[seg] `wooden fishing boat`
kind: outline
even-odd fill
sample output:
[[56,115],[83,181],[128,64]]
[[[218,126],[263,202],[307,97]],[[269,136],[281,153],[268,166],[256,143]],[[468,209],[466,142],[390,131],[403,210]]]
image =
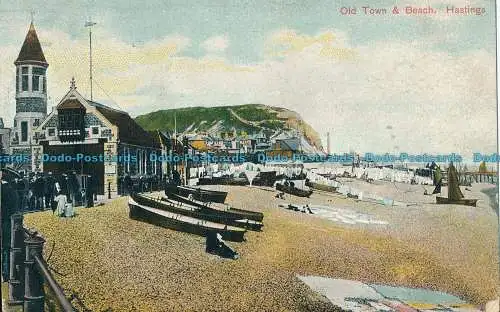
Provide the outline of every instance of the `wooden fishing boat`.
[[217,203],[213,203],[209,204],[176,194],[166,195],[171,199],[200,208],[203,211],[216,211],[213,213],[218,213],[223,212],[229,215],[234,219],[247,219],[262,222],[264,216],[263,213],[230,207],[223,204]]
[[220,233],[222,237],[226,240],[239,242],[244,241],[244,235],[247,231],[241,228],[198,219],[173,213],[159,209],[139,204],[132,199],[129,199],[129,217],[132,219],[142,221],[174,230],[204,236],[206,236],[214,232]]
[[301,197],[308,197],[314,192],[311,190],[305,190],[297,188],[295,186],[280,184],[282,183],[277,183],[276,185],[276,189],[279,191],[293,195]]
[[231,212],[213,209],[202,209],[196,206],[187,204],[176,200],[168,199],[161,200],[144,194],[136,193],[130,195],[134,201],[139,204],[169,212],[194,218],[218,223],[228,225],[240,227],[256,231],[260,231],[263,225],[262,223],[242,217],[240,214],[236,214]]
[[452,200],[448,198],[442,197],[437,196],[436,199],[437,204],[453,204],[462,205],[473,206],[475,207],[478,200],[479,199],[469,199],[461,198],[463,199]]
[[179,195],[187,197],[192,194],[195,199],[208,202],[224,203],[227,196],[227,192],[218,191],[206,190],[199,188],[190,187],[186,186],[178,186],[175,188],[167,188],[171,191],[175,191]]
[[198,185],[248,185],[249,183],[248,179],[245,177],[223,176],[221,177],[207,177],[199,178],[198,183]]
[[328,185],[314,182],[306,181],[305,185],[314,189],[315,189],[328,192],[336,192],[338,188],[333,186]]
[[261,186],[265,186],[272,187],[276,181],[277,180],[277,176],[276,171],[260,171],[257,175],[252,181],[252,185]]
[[453,204],[473,206],[475,207],[477,203],[477,199],[466,199],[460,189],[459,184],[458,178],[458,174],[452,162],[447,170],[448,188],[448,198],[440,197],[436,196],[436,204]]

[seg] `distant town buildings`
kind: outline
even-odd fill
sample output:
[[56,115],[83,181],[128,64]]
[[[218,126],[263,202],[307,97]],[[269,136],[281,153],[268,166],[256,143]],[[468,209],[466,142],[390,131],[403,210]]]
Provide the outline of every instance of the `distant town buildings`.
[[298,153],[302,152],[301,145],[301,138],[294,133],[288,133],[284,131],[278,131],[268,136],[262,130],[261,132],[249,135],[245,133],[238,135],[232,132],[222,132],[218,135],[202,134],[200,133],[180,134],[188,138],[189,146],[197,152],[207,152],[219,154],[251,154],[262,153],[273,156],[280,155],[284,156],[287,155],[291,157],[291,153]]

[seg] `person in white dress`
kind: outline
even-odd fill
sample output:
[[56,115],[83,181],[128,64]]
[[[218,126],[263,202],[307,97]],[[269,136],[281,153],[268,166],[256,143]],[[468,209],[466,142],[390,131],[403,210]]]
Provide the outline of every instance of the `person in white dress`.
[[57,203],[56,215],[60,217],[65,215],[65,211],[67,202],[67,196],[60,191],[59,191],[57,196],[55,197],[54,201],[58,202]]

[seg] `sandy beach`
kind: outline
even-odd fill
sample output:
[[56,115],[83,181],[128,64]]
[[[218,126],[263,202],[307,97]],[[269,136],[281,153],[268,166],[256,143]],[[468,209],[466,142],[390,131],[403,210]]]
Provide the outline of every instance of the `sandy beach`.
[[[91,311],[334,311],[332,305],[297,279],[296,275],[314,275],[398,286],[421,287],[447,292],[456,295],[473,304],[482,304],[499,294],[498,280],[497,215],[490,206],[489,197],[480,191],[493,185],[474,184],[464,195],[468,198],[479,198],[478,207],[433,204],[435,196],[424,196],[422,186],[377,181],[373,184],[354,180],[352,186],[412,204],[408,206],[385,206],[380,204],[360,201],[339,195],[316,192],[309,199],[290,196],[280,199],[274,197],[275,193],[271,188],[236,186],[211,186],[212,189],[229,191],[226,202],[238,208],[264,212],[264,231],[246,233],[246,243],[229,243],[242,257],[236,261],[227,260],[205,253],[205,241],[203,237],[173,231],[129,219],[128,215],[127,198],[119,198],[104,206],[88,209],[78,208],[76,218],[65,220],[54,217],[50,211],[25,215],[25,225],[41,231],[47,240],[45,247],[46,257],[54,247],[49,264],[63,275],[55,275],[68,294],[75,294]],[[285,203],[308,204],[336,209],[344,214],[363,214],[386,224],[348,223],[288,210],[278,206]]]

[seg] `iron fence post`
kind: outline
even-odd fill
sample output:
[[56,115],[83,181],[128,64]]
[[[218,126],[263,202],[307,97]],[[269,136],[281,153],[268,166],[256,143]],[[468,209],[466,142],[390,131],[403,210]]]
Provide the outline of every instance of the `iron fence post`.
[[25,240],[25,288],[23,312],[44,312],[44,301],[45,297],[43,285],[44,285],[44,280],[42,275],[36,267],[35,262],[35,256],[42,257],[43,245],[46,241],[38,235],[30,237]]
[[23,262],[25,257],[24,242],[23,215],[22,213],[16,213],[11,216],[11,244],[10,255],[9,290],[9,299],[8,301],[9,305],[18,305],[23,303],[24,297],[24,266]]

